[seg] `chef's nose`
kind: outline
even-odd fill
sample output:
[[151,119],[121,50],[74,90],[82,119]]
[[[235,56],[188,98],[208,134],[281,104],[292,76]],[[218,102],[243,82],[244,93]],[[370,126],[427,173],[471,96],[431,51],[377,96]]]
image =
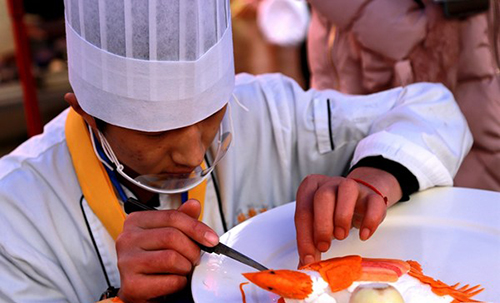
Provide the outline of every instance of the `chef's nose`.
[[205,147],[202,140],[202,132],[198,125],[193,125],[182,128],[176,131],[178,136],[175,136],[174,149],[172,152],[172,159],[177,165],[186,167],[193,168],[201,164],[204,159],[205,151]]

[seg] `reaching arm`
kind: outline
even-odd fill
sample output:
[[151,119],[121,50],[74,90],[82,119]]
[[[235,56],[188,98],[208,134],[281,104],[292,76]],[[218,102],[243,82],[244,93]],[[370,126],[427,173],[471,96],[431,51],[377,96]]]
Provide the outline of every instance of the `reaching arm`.
[[[448,186],[453,184],[453,177],[472,144],[472,139],[465,120],[451,94],[444,86],[438,84],[422,83],[365,96],[346,95],[332,90],[318,91],[312,90],[304,91],[292,80],[279,75],[269,75],[258,77],[243,75],[240,81],[253,86],[253,90],[245,90],[242,100],[247,105],[245,96],[265,100],[266,110],[270,117],[271,141],[277,152],[279,165],[274,165],[275,170],[298,172],[301,181],[296,198],[297,202],[296,221],[298,245],[302,263],[308,263],[318,258],[320,253],[328,250],[331,238],[344,239],[352,225],[360,227],[360,236],[364,241],[370,237],[385,217],[387,207],[397,202],[405,195],[434,186]],[[403,169],[385,169],[374,164],[373,159],[381,159]],[[368,187],[351,179],[365,180],[389,199],[386,206],[381,196]],[[397,180],[412,179],[402,186]],[[352,167],[347,179],[338,176],[344,175]],[[259,93],[251,96],[251,91]]]

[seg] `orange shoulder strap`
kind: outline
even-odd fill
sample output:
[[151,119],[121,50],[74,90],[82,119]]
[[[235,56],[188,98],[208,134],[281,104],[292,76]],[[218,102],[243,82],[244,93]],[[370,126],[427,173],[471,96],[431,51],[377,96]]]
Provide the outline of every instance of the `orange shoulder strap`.
[[65,129],[66,140],[78,180],[84,196],[92,210],[103,224],[114,240],[121,233],[126,216],[117,198],[110,180],[103,165],[96,156],[94,152],[87,127],[82,117],[76,113],[73,109],[70,109],[66,122]]

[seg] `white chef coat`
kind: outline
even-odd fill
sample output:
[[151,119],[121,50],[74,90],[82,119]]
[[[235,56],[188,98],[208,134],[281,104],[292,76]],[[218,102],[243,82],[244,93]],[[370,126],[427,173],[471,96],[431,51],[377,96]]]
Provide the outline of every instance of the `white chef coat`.
[[[229,228],[237,224],[239,215],[245,216],[295,200],[296,191],[302,179],[309,174],[341,175],[351,166],[364,157],[379,155],[402,164],[416,176],[421,190],[434,186],[449,186],[462,160],[471,147],[472,139],[465,120],[449,91],[440,84],[422,83],[366,96],[348,96],[332,90],[322,91],[303,91],[294,81],[279,74],[258,76],[237,75],[235,94],[248,111],[233,103],[230,109],[232,115],[234,138],[228,153],[215,170],[224,218]],[[84,200],[72,163],[65,137],[66,110],[47,125],[43,134],[30,139],[0,161],[0,302],[93,302],[107,288],[106,275],[111,285],[120,286],[114,241]],[[222,227],[213,180],[209,180],[203,220],[221,234]],[[225,127],[231,128],[229,119],[224,119]]]

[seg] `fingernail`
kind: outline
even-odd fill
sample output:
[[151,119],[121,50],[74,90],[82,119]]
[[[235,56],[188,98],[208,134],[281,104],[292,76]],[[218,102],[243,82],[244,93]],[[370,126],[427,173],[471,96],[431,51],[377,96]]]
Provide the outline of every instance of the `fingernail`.
[[319,244],[318,242],[317,249],[322,252],[326,252],[329,248],[330,247],[330,243],[326,242],[320,242]]
[[361,240],[365,241],[366,240],[370,237],[371,232],[370,229],[366,228],[363,228],[360,234],[360,236]]
[[335,227],[334,234],[336,239],[341,240],[343,240],[346,236],[345,230],[343,228],[339,227]]
[[217,245],[219,242],[219,238],[215,233],[211,232],[206,232],[204,235],[204,237],[209,243],[213,245]]
[[304,265],[307,265],[314,262],[315,260],[313,256],[311,255],[306,255],[304,258]]

